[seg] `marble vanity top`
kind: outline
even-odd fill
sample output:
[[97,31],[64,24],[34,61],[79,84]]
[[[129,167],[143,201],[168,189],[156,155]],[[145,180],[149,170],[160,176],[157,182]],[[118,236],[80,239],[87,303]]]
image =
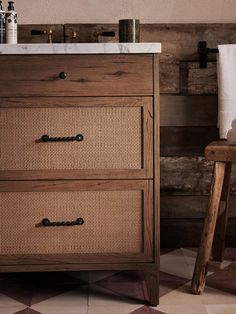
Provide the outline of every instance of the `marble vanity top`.
[[17,54],[21,55],[26,54],[111,54],[134,53],[161,53],[161,43],[70,43],[66,44],[62,43],[63,44],[19,44],[15,45],[7,44],[0,44],[0,54]]

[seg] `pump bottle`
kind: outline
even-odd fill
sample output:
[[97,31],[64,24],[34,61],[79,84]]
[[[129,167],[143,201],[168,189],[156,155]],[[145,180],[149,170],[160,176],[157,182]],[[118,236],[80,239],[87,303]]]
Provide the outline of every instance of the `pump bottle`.
[[6,18],[5,11],[3,11],[2,5],[2,1],[0,1],[0,44],[4,43],[5,41],[5,26]]
[[6,43],[11,44],[17,44],[17,14],[14,10],[14,2],[12,1],[8,1],[8,10],[6,13]]

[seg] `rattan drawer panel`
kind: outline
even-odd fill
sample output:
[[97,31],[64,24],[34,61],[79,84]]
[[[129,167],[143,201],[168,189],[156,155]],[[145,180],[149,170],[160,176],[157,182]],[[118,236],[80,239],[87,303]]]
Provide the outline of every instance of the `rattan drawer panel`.
[[[120,95],[149,95],[153,94],[153,59],[151,55],[72,55],[68,56],[58,55],[45,55],[29,56],[0,56],[0,68],[1,78],[0,91],[1,97],[27,96],[97,96]],[[66,74],[66,78],[61,80],[60,76],[61,71]]]
[[[143,139],[145,131],[142,126],[142,107],[105,107],[101,108],[95,107],[79,107],[77,108],[25,108],[21,109],[17,108],[0,108],[0,170],[49,170],[104,169],[141,169],[143,166]],[[42,135],[47,134],[52,137],[74,136],[81,133],[85,139],[81,142],[60,142],[44,143],[39,141]]]
[[[142,252],[143,246],[143,241],[142,234],[143,224],[142,191],[83,191],[77,192],[0,192],[0,224],[1,228],[0,239],[0,254],[49,254],[90,253],[137,253]],[[46,217],[53,221],[71,221],[81,217],[85,220],[84,224],[80,226],[52,227],[34,227]]]

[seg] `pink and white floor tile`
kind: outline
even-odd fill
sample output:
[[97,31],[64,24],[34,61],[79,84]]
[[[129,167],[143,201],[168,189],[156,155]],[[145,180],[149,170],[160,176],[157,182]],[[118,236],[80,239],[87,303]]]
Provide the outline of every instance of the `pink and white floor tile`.
[[196,257],[196,249],[169,249],[162,250],[161,261],[160,286],[160,305],[152,308],[147,306],[148,298],[143,273],[135,271],[112,272],[110,271],[104,272],[50,273],[0,274],[0,314],[236,314],[236,249],[227,249],[224,262],[220,265],[213,264],[210,268],[204,293],[198,297],[190,293],[190,283]]

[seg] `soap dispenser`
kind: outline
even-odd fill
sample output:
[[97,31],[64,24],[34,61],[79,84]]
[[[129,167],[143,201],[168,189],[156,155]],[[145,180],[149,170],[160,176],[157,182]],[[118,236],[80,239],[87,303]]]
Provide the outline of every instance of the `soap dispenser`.
[[6,14],[6,43],[11,44],[17,44],[17,14],[14,10],[14,2],[12,1],[8,1],[8,10]]
[[3,11],[2,2],[1,0],[0,3],[0,44],[5,42],[5,22],[6,20],[5,11]]

